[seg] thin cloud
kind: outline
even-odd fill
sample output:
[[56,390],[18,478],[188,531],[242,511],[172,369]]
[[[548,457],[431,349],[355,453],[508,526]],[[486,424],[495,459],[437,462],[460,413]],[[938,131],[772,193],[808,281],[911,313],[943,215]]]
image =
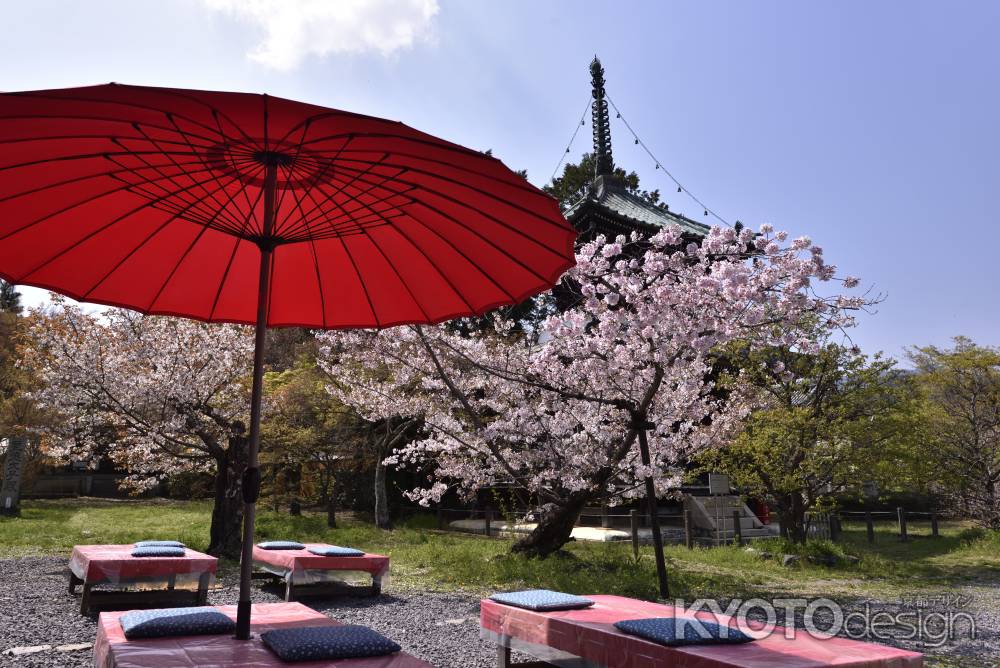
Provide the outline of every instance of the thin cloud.
[[309,56],[323,56],[333,53],[360,53],[375,52],[388,56],[401,49],[409,48],[419,41],[431,39],[433,21],[439,10],[438,0],[201,0],[209,10],[223,13],[263,29],[264,37],[248,55],[250,59],[272,68],[286,71],[296,68]]

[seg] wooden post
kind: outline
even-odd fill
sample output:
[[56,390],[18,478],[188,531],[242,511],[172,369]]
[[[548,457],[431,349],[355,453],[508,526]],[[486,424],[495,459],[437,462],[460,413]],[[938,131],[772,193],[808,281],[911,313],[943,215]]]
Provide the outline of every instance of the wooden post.
[[610,519],[608,515],[608,508],[606,504],[602,504],[600,512],[601,514],[601,528],[610,528]]
[[485,513],[485,519],[484,532],[486,536],[491,536],[491,530],[493,511],[488,509]]
[[937,512],[936,510],[931,510],[931,529],[933,537],[939,537],[939,532]]
[[836,542],[839,538],[840,531],[839,518],[835,513],[829,513],[829,523],[830,541]]
[[688,508],[685,508],[684,513],[684,522],[685,544],[688,549],[693,549],[694,542],[693,531],[692,511]]
[[639,520],[638,511],[633,508],[630,512],[630,518],[631,534],[634,556],[637,560],[639,556]]
[[901,507],[897,507],[898,527],[900,540],[904,542],[908,540],[905,510]]
[[740,511],[734,509],[732,514],[733,516],[733,541],[735,545],[742,546],[743,542],[742,537],[742,529],[740,521]]
[[866,510],[865,513],[866,528],[867,534],[867,541],[870,545],[875,543],[875,537],[873,520],[871,512]]

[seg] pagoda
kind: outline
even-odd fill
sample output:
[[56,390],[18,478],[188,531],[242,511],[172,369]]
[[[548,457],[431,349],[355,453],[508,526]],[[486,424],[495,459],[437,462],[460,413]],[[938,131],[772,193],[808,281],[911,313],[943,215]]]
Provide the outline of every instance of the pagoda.
[[585,196],[564,211],[564,215],[580,233],[580,241],[585,242],[601,234],[611,239],[623,234],[627,236],[636,231],[645,236],[655,234],[659,229],[671,225],[679,225],[685,241],[699,241],[707,235],[710,228],[685,216],[670,211],[666,205],[650,203],[628,189],[616,175],[612,151],[608,104],[605,93],[604,69],[596,55],[590,66],[593,99],[592,108],[593,146],[595,161],[595,176]]

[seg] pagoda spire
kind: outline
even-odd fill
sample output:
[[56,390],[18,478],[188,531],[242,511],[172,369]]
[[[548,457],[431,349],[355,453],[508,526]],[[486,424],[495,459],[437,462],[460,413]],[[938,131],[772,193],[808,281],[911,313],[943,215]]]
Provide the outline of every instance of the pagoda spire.
[[592,78],[592,94],[593,98],[592,111],[593,146],[596,163],[596,176],[612,176],[614,171],[611,141],[608,105],[605,95],[605,87],[604,70],[596,54],[590,66]]

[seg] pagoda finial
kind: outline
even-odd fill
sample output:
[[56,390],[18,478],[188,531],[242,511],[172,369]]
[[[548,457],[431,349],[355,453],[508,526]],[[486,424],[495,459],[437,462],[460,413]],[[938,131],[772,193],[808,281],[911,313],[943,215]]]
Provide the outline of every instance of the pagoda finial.
[[611,176],[614,171],[611,142],[608,105],[605,96],[605,87],[604,70],[596,54],[590,66],[592,78],[593,99],[592,110],[593,144],[596,163],[596,176]]

